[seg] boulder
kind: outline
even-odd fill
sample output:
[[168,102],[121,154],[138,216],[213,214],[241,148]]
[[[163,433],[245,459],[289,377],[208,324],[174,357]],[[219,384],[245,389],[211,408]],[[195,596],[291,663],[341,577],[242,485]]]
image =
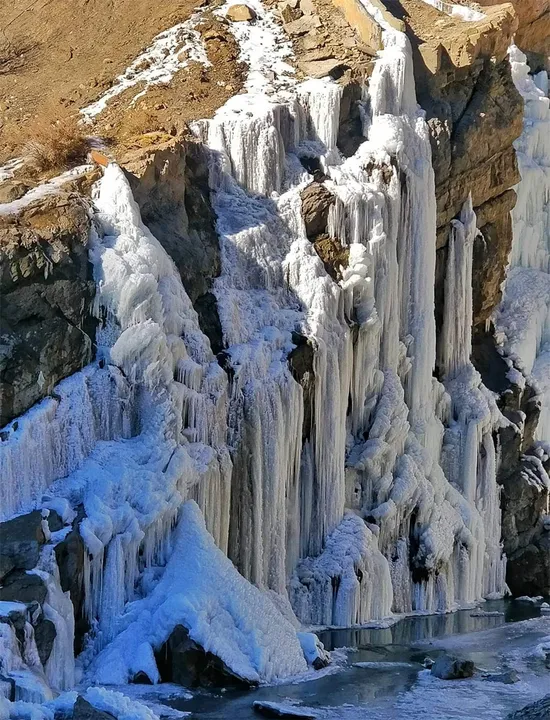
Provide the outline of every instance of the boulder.
[[314,720],[317,716],[309,709],[300,709],[300,707],[292,705],[288,703],[283,703],[264,701],[253,701],[253,708],[255,712],[265,717],[272,718],[286,718],[289,720]]
[[338,79],[342,75],[345,68],[345,64],[342,60],[334,58],[328,59],[313,60],[305,61],[307,60],[298,61],[298,66],[303,73],[309,77],[316,78],[322,78],[330,76],[334,79]]
[[40,576],[35,574],[29,573],[23,570],[15,570],[8,574],[3,580],[3,584],[0,588],[0,601],[28,603],[35,601],[42,605],[46,599],[47,591],[46,585]]
[[458,658],[454,656],[445,654],[438,657],[431,668],[431,674],[443,680],[450,680],[468,678],[473,676],[475,667],[473,661]]
[[109,713],[99,710],[92,705],[81,696],[78,696],[74,706],[72,720],[114,720],[114,716]]
[[299,37],[308,33],[313,30],[322,26],[322,23],[317,15],[311,15],[305,16],[304,16],[285,24],[284,28],[288,35],[292,37]]
[[27,193],[30,188],[30,186],[23,182],[15,180],[10,180],[0,184],[0,204],[4,203],[8,203],[21,198]]
[[301,205],[302,215],[305,224],[307,237],[311,240],[321,234],[325,234],[327,230],[328,215],[331,207],[335,202],[336,198],[334,194],[329,191],[324,184],[317,182],[313,182],[301,191]]
[[254,9],[249,6],[245,4],[236,4],[230,6],[226,12],[227,19],[234,22],[238,22],[251,21],[256,18],[256,13]]
[[42,516],[40,511],[34,511],[0,524],[0,582],[14,569],[30,570],[36,566],[38,561],[41,547],[45,541],[45,537],[42,527]]
[[520,679],[518,673],[514,670],[510,669],[505,671],[501,673],[494,674],[490,674],[484,677],[485,680],[493,682],[499,682],[505,684],[513,684],[518,683]]
[[305,657],[309,666],[316,670],[320,670],[326,667],[330,664],[330,655],[325,649],[323,644],[316,634],[311,632],[299,632],[297,634]]
[[37,650],[42,664],[44,667],[51,654],[53,648],[53,644],[57,634],[55,626],[53,622],[43,617],[34,625],[34,633]]
[[240,677],[230,670],[226,664],[219,658],[199,645],[190,638],[187,628],[181,625],[177,625],[166,642],[156,654],[157,665],[163,682],[172,682],[187,687],[221,687],[248,688],[253,684],[249,681]]

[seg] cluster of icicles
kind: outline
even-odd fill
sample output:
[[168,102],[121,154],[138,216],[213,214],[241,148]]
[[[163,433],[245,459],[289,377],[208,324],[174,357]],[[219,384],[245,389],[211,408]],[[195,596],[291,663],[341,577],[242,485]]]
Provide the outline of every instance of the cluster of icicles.
[[522,134],[515,144],[521,180],[516,188],[517,202],[512,214],[513,228],[513,242],[509,268],[502,303],[497,316],[497,329],[505,354],[537,392],[542,407],[535,438],[542,443],[550,443],[550,113],[549,76],[545,70],[531,76],[526,56],[514,45],[510,50],[510,60],[513,80],[525,103],[524,125]]
[[[387,28],[363,109],[365,141],[351,158],[343,158],[336,147],[342,88],[330,80],[309,81],[268,96],[254,88],[195,129],[212,153],[211,184],[223,270],[213,285],[226,344],[225,373],[217,363],[171,259],[143,224],[122,171],[110,164],[98,186],[90,251],[97,281],[98,351],[96,363],[57,386],[56,394],[19,419],[0,448],[2,508],[9,514],[40,500],[44,492],[83,503],[86,517],[79,526],[88,550],[85,565],[86,612],[97,624],[97,649],[114,639],[118,618],[144,568],[164,564],[171,551],[171,530],[184,499],[195,498],[217,543],[249,581],[287,597],[302,623],[349,625],[408,611],[447,611],[461,604],[503,593],[505,563],[500,546],[499,496],[496,481],[498,454],[492,435],[503,419],[470,362],[472,249],[477,223],[469,202],[451,228],[442,354],[443,384],[434,379],[436,344],[434,298],[436,231],[435,192],[427,125],[416,104],[410,47],[404,35]],[[305,233],[299,193],[311,180],[299,159],[317,157],[336,200],[329,214],[329,233],[350,251],[339,284],[329,276]],[[295,332],[306,337],[314,353],[309,375],[313,390],[305,407],[304,390],[288,368]],[[268,15],[257,3],[260,20]]]

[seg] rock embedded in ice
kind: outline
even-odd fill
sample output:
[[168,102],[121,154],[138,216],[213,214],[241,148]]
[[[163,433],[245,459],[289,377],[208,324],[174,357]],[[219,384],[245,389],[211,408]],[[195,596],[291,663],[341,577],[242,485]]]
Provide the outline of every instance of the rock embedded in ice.
[[[158,668],[153,653],[160,651],[178,626],[182,628],[174,644],[179,653],[180,646],[186,671],[194,652],[199,665],[199,679],[204,674],[208,677],[209,665],[216,658],[216,671],[225,666],[231,675],[249,685],[281,679],[307,671],[307,664],[295,629],[267,595],[241,576],[228,558],[216,545],[207,530],[200,509],[194,501],[188,501],[182,507],[179,521],[173,540],[173,550],[162,576],[150,595],[128,605],[118,625],[122,630],[95,659],[90,671],[91,679],[100,684],[124,684],[142,670],[154,682],[161,680],[163,667]],[[186,633],[195,646],[187,644]]]
[[73,711],[72,720],[114,720],[116,716],[101,710],[95,707],[82,696],[78,696]]
[[[156,654],[157,663],[162,681],[175,683],[185,687],[224,687],[245,688],[256,684],[232,671],[220,658],[205,649],[191,639],[187,628],[181,625],[177,625],[166,642]],[[148,677],[142,670],[138,675]],[[140,682],[135,675],[132,682]]]
[[520,678],[517,672],[513,669],[509,669],[501,673],[493,673],[483,676],[483,679],[493,682],[500,682],[504,684],[514,684],[519,682]]
[[309,665],[316,670],[320,670],[326,667],[330,664],[330,653],[326,651],[323,644],[315,633],[311,632],[298,632],[297,635],[301,645],[304,655]]
[[475,668],[473,661],[459,658],[446,654],[437,658],[435,662],[431,668],[431,672],[434,676],[444,680],[448,680],[468,678],[473,676]]
[[42,516],[40,511],[34,511],[10,520],[0,523],[0,582],[11,570],[18,569],[29,570],[35,567],[38,562],[40,549],[45,541],[45,537],[42,525]]
[[272,718],[286,718],[289,720],[315,720],[317,717],[311,709],[305,708],[303,709],[290,703],[284,703],[265,701],[254,701],[253,708],[255,712],[265,717]]

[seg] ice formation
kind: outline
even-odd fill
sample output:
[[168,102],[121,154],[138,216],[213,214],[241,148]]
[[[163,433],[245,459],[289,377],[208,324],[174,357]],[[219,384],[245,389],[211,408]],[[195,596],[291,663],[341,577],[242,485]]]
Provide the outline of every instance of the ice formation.
[[454,17],[463,21],[472,22],[482,20],[485,16],[483,13],[473,8],[466,5],[460,5],[453,3],[444,2],[443,0],[423,0],[425,3],[430,5],[450,16]]
[[516,46],[509,49],[513,80],[525,103],[524,131],[515,144],[521,180],[516,188],[517,202],[512,214],[513,226],[513,244],[503,299],[495,321],[504,352],[538,392],[541,402],[541,415],[536,432],[536,440],[550,442],[550,107],[548,74],[545,70],[533,76],[530,72],[526,57]]
[[305,672],[307,665],[294,627],[279,612],[266,594],[249,583],[241,576],[227,557],[215,544],[205,527],[204,520],[196,503],[189,501],[183,505],[170,559],[158,583],[151,594],[128,605],[119,622],[123,629],[112,643],[96,658],[92,672],[95,680],[103,684],[124,684],[141,671],[156,683],[159,679],[154,657],[154,650],[159,650],[178,624],[186,627],[192,640],[221,659],[229,669],[239,677],[250,682],[268,681]]
[[[291,50],[274,18],[255,0],[256,22],[229,24],[249,68],[246,92],[230,100],[211,120],[195,123],[194,131],[211,153],[210,180],[223,268],[213,284],[226,347],[218,365],[173,262],[143,223],[122,170],[109,164],[97,190],[90,254],[97,283],[97,361],[59,385],[55,394],[8,427],[0,452],[6,516],[38,503],[44,492],[84,506],[86,612],[96,631],[91,648],[95,679],[124,682],[140,669],[157,679],[153,653],[178,622],[247,679],[266,681],[307,668],[296,629],[283,610],[289,600],[302,623],[349,625],[409,611],[446,611],[504,591],[494,432],[504,420],[470,362],[472,252],[477,222],[469,201],[450,229],[443,345],[438,362],[443,382],[435,380],[436,350],[434,291],[436,236],[435,186],[427,124],[416,103],[411,50],[406,36],[384,25],[384,43],[362,104],[365,140],[352,157],[342,158],[337,143],[342,87],[330,79],[297,82],[287,62]],[[350,255],[339,281],[333,280],[306,234],[299,193],[313,180],[301,161],[317,159],[335,200],[329,215],[329,233]],[[306,389],[294,375],[288,361],[298,342],[312,350]],[[63,599],[52,590],[50,605],[55,612]]]

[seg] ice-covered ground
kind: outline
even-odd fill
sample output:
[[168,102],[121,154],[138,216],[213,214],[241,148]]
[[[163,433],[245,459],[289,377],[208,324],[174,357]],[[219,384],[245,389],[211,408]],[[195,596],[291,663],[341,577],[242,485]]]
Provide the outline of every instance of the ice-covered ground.
[[[394,720],[398,718],[417,720],[428,717],[437,720],[471,720],[476,717],[485,720],[503,720],[508,713],[550,692],[544,660],[543,648],[550,645],[550,618],[538,618],[492,627],[493,619],[484,620],[489,629],[428,639],[422,637],[422,618],[416,618],[420,629],[411,633],[419,638],[411,644],[399,644],[399,632],[393,644],[347,647],[344,652],[335,653],[339,658],[339,673],[303,682],[266,687],[245,695],[232,693],[202,693],[183,699],[173,698],[164,701],[203,720],[219,720],[231,717],[247,720],[256,717],[251,706],[254,701],[269,702],[282,707],[306,710],[321,720]],[[444,681],[434,677],[421,666],[424,656],[433,657],[442,652],[449,652],[475,661],[477,670],[474,678],[460,681]],[[498,679],[499,673],[513,669],[518,675],[518,683],[506,684]],[[465,622],[464,629],[472,626]]]

